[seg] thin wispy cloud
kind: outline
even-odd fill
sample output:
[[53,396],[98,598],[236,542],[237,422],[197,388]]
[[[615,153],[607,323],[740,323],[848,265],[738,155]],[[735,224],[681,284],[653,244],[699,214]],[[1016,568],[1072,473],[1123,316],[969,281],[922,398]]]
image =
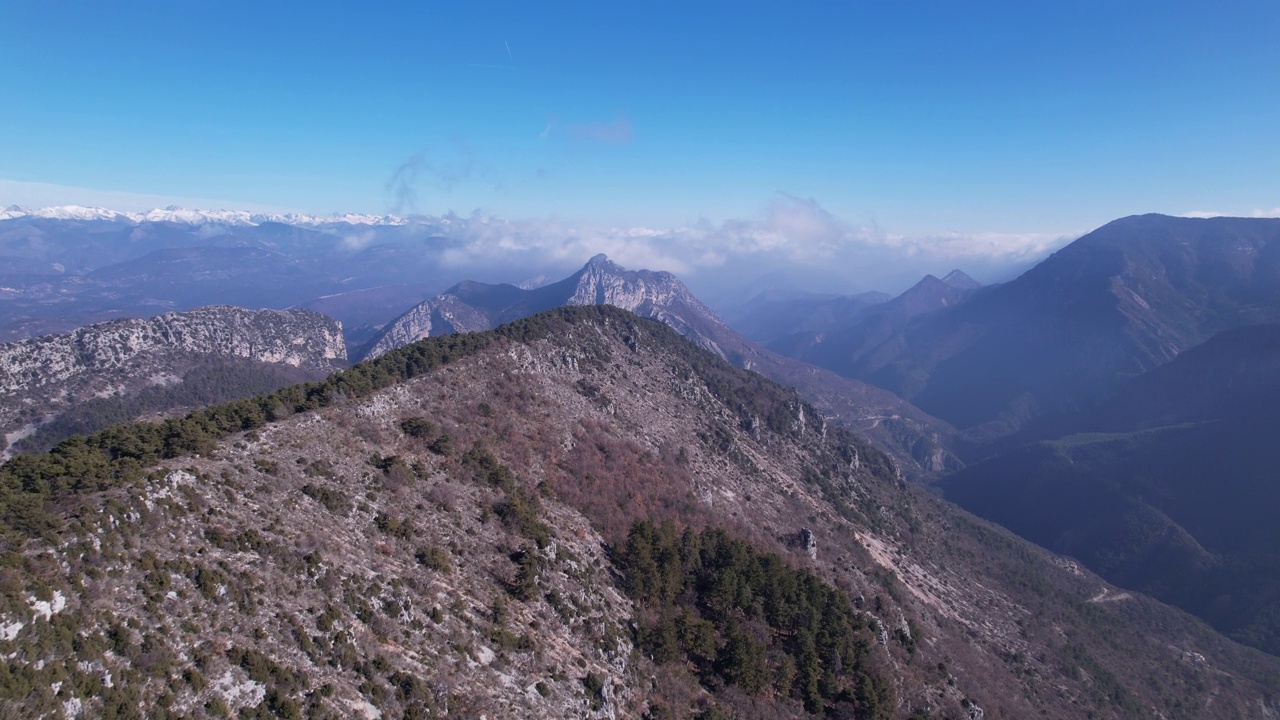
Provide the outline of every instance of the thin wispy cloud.
[[623,115],[609,121],[596,121],[562,124],[558,116],[551,116],[539,134],[538,139],[544,141],[554,138],[560,138],[575,143],[596,143],[616,145],[627,144],[634,140],[634,130],[631,121]]
[[425,150],[413,154],[398,165],[384,185],[390,212],[401,214],[418,212],[421,195],[425,192],[451,193],[457,186],[465,182],[476,180],[496,189],[502,189],[504,185],[500,177],[487,165],[478,161],[469,144],[464,139],[456,138],[447,153],[435,153]]
[[418,180],[427,165],[425,154],[419,153],[409,157],[396,168],[386,183],[385,189],[392,203],[391,208],[395,213],[402,213],[416,211],[418,204],[418,192],[417,188]]

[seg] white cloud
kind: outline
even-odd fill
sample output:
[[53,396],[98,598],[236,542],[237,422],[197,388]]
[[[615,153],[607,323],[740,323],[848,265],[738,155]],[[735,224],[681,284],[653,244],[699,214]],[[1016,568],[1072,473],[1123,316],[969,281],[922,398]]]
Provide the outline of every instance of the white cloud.
[[958,266],[989,279],[1003,279],[1071,241],[1080,233],[972,233],[950,232],[915,235],[885,232],[876,226],[857,226],[834,216],[815,201],[780,193],[752,219],[732,219],[717,224],[707,220],[676,228],[614,227],[557,218],[506,220],[474,212],[470,217],[447,216],[449,246],[441,254],[440,263],[454,269],[516,267],[528,278],[539,272],[553,278],[601,252],[625,267],[671,271],[690,280],[743,283],[783,266],[807,267],[846,277],[850,287],[896,290],[910,284],[927,272],[945,272]]
[[[480,213],[420,219],[437,225],[439,231],[425,250],[445,276],[509,281],[540,276],[561,277],[601,251],[625,267],[671,271],[711,292],[728,292],[726,288],[741,287],[786,266],[829,278],[826,291],[901,290],[927,273],[944,273],[958,266],[981,280],[1003,280],[1072,240],[1078,233],[983,233],[939,232],[924,234],[891,233],[873,224],[855,224],[833,215],[813,199],[780,193],[763,205],[754,217],[713,222],[705,219],[680,227],[613,226],[554,217],[510,220]],[[11,202],[34,207],[70,203],[138,211],[165,205],[277,210],[215,200],[105,191],[0,179],[0,206]],[[343,247],[355,251],[390,239],[373,227],[353,231],[343,237]],[[409,189],[417,175],[439,171],[410,160],[404,174]]]
[[1207,211],[1197,210],[1183,213],[1182,217],[1195,218],[1235,217],[1270,218],[1280,218],[1280,207],[1269,209],[1254,209],[1246,213],[1231,213],[1216,211]]
[[946,260],[963,261],[969,259],[991,261],[1021,262],[1038,259],[1065,245],[1081,233],[970,233],[948,232],[916,236],[886,236],[887,243],[915,257],[933,257]]
[[372,229],[366,229],[361,231],[347,234],[342,237],[342,245],[345,249],[352,250],[361,250],[375,243],[378,239],[378,234]]

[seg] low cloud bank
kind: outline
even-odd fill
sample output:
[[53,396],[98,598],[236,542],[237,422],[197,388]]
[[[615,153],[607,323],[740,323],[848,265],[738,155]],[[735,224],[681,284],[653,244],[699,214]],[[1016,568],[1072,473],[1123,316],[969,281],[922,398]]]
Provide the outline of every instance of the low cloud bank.
[[677,228],[615,227],[559,219],[505,220],[476,213],[468,217],[451,216],[442,219],[449,228],[439,247],[441,264],[463,272],[469,268],[505,266],[529,276],[557,277],[600,251],[625,267],[672,271],[690,283],[723,294],[752,283],[768,282],[785,267],[790,280],[776,280],[782,286],[810,281],[811,287],[789,288],[831,292],[854,292],[872,289],[892,292],[903,289],[927,273],[943,273],[957,267],[985,281],[1000,281],[1024,269],[1074,239],[1075,235],[1056,233],[938,233],[917,236],[892,233],[877,227],[854,225],[832,215],[813,200],[781,194],[752,218],[699,222]]

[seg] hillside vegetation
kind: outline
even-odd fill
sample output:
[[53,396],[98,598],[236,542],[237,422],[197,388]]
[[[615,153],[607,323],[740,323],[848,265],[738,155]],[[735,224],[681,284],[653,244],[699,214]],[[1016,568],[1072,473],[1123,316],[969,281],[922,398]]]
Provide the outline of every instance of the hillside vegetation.
[[116,427],[0,466],[4,523],[0,575],[0,650],[9,660],[0,679],[0,696],[12,716],[199,717],[794,717],[915,718],[1238,717],[1276,711],[1277,661],[1227,641],[1193,619],[1141,596],[1128,596],[1084,571],[902,483],[893,463],[869,445],[826,423],[792,393],[695,347],[666,327],[611,307],[554,310],[483,334],[430,338],[316,382],[161,422]]

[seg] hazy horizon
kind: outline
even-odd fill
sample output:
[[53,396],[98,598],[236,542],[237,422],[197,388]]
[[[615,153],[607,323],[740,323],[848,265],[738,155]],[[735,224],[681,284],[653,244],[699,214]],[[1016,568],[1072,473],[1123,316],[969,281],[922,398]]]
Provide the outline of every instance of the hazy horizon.
[[696,284],[730,272],[742,283],[784,265],[841,275],[847,290],[899,290],[925,274],[961,268],[983,282],[1004,280],[1072,239],[1118,217],[1140,213],[1280,215],[1280,146],[1270,119],[1280,113],[1280,97],[1269,71],[1280,59],[1268,32],[1280,19],[1277,6],[1080,3],[1065,7],[1010,5],[839,7],[750,4],[729,12],[712,5],[638,9],[576,4],[453,6],[351,11],[324,3],[299,11],[238,3],[157,8],[130,2],[109,8],[12,5],[0,10],[0,64],[7,68],[8,111],[0,122],[0,205],[98,205],[126,211],[178,206],[311,213],[419,214],[491,219],[458,261],[531,262],[531,277],[603,251],[628,266],[672,270]]

